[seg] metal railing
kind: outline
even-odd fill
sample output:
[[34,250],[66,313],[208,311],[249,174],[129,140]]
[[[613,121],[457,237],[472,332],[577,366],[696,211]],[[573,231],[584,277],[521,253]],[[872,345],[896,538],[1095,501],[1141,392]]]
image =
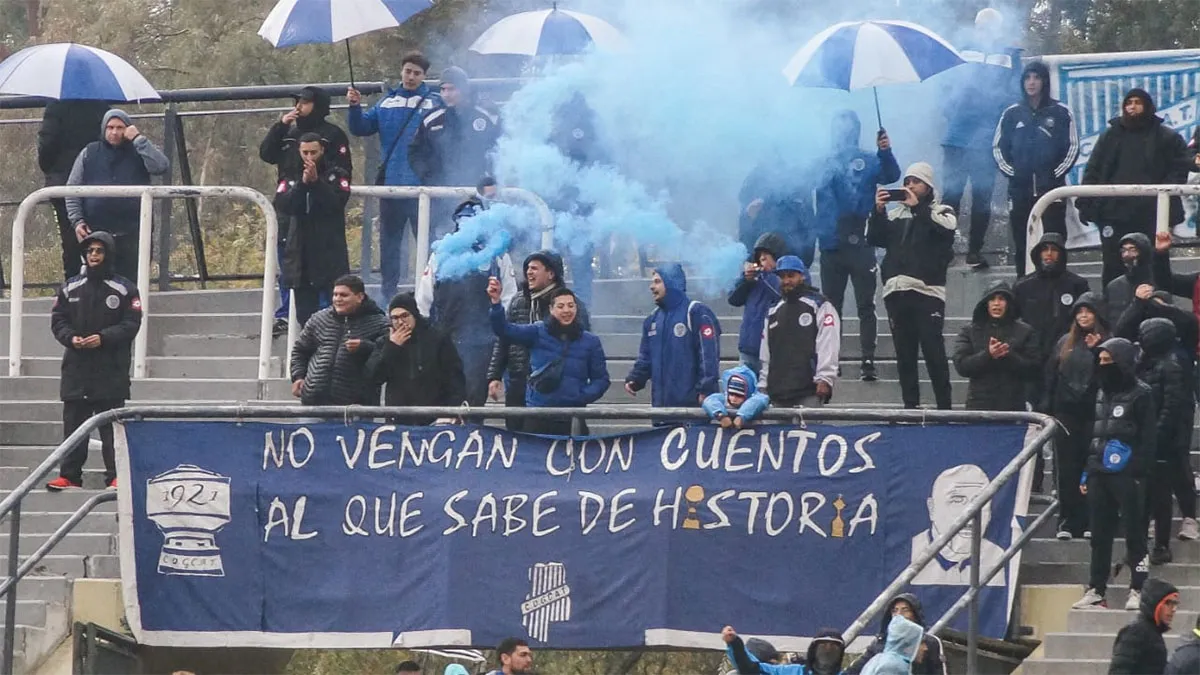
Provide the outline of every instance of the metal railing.
[[23,325],[25,229],[34,207],[40,203],[55,198],[82,197],[140,197],[138,277],[136,281],[141,297],[143,324],[135,339],[133,350],[133,378],[145,379],[148,338],[147,324],[151,314],[150,273],[153,203],[157,199],[220,197],[248,202],[258,207],[266,221],[262,303],[258,365],[260,396],[270,373],[272,319],[275,305],[275,281],[279,262],[277,257],[278,223],[273,204],[261,193],[248,187],[232,186],[59,186],[42,188],[31,193],[22,200],[15,219],[12,234],[12,260],[8,371],[10,378],[21,375],[21,365]]
[[[77,444],[87,442],[91,432],[102,426],[127,419],[223,419],[239,421],[249,419],[323,419],[349,422],[405,415],[435,418],[467,418],[474,416],[495,419],[554,417],[571,417],[574,430],[582,419],[652,420],[657,419],[708,419],[700,408],[655,408],[639,405],[596,406],[587,408],[443,407],[348,407],[328,406],[310,407],[258,404],[136,406],[106,411],[90,418],[63,441],[52,453],[0,502],[0,520],[9,516],[10,530],[9,578],[0,588],[8,618],[15,615],[17,582],[34,566],[16,564],[22,501],[66,456]],[[860,615],[844,634],[847,644],[859,634],[890,598],[911,580],[966,524],[978,520],[981,510],[1057,430],[1053,417],[1035,413],[974,411],[882,410],[816,408],[812,409],[769,409],[763,413],[763,419],[782,423],[845,422],[896,424],[991,423],[1032,424],[1041,428],[1016,457],[995,477],[952,524]],[[962,603],[972,607],[968,653],[969,664],[975,664],[978,633],[977,594]],[[16,623],[11,619],[5,624],[3,673],[12,673]],[[978,573],[981,527],[973,529],[972,564],[972,589],[978,588],[982,578]],[[34,555],[45,555],[83,516],[76,513]],[[115,498],[114,492],[95,496],[79,510]],[[1012,546],[1018,548],[1030,539],[1024,535]]]

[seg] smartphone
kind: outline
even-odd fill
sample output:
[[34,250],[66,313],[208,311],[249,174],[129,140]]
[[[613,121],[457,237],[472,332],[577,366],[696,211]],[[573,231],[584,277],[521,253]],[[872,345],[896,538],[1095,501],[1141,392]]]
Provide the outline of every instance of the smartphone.
[[887,196],[887,201],[903,202],[909,198],[909,194],[907,190],[903,189],[890,189],[886,190]]

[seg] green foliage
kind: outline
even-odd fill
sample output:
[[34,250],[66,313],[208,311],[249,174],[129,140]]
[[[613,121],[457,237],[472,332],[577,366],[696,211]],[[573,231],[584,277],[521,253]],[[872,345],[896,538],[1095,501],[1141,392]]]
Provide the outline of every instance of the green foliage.
[[[644,651],[569,652],[537,650],[535,654],[535,667],[540,672],[558,675],[719,675],[725,671],[723,653],[715,651],[692,652]],[[440,674],[451,661],[431,655],[397,650],[298,650],[289,665],[286,675],[339,675],[343,673],[390,675],[401,661],[411,659],[421,664],[425,673]],[[468,664],[460,661],[473,673],[487,673],[493,666]]]

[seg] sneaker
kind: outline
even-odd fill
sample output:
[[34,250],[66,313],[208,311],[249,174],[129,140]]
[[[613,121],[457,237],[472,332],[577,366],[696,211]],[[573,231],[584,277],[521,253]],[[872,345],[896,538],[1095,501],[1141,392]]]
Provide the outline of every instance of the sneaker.
[[1065,529],[1060,529],[1056,534],[1056,539],[1060,541],[1069,541],[1073,539],[1071,532]]
[[272,329],[272,338],[278,338],[286,334],[288,329],[288,321],[284,318],[277,318],[274,323]]
[[1178,536],[1179,540],[1194,541],[1200,538],[1200,525],[1195,518],[1183,518]]
[[1140,591],[1132,589],[1130,589],[1129,594],[1124,607],[1125,611],[1138,611],[1140,607],[1141,599]]
[[988,269],[989,265],[985,258],[980,253],[968,253],[965,260],[967,266],[968,266],[976,270]]
[[878,379],[875,365],[872,359],[869,359],[862,361],[860,379],[865,382],[874,382]]
[[82,487],[81,483],[76,483],[64,477],[61,476],[45,484],[48,491],[57,492],[69,490],[81,489]]
[[1149,561],[1152,566],[1156,566],[1166,564],[1172,562],[1173,558],[1171,551],[1168,547],[1155,547],[1149,557]]
[[1082,598],[1072,605],[1072,609],[1084,609],[1107,608],[1107,603],[1105,597],[1093,588],[1088,588]]
[[107,482],[107,490],[117,490],[118,485],[116,477]]
[[1092,537],[1092,532],[1089,530],[1085,530],[1082,535],[1085,540],[1090,540]]

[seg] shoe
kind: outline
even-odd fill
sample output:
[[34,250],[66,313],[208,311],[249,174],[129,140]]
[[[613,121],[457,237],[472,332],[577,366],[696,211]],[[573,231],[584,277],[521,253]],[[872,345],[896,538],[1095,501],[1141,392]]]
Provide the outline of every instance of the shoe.
[[1141,595],[1139,590],[1130,589],[1129,594],[1124,607],[1125,611],[1138,611],[1141,603]]
[[873,359],[862,360],[860,379],[865,382],[873,382],[877,381],[877,371]]
[[1195,518],[1183,518],[1178,538],[1185,541],[1194,541],[1200,538],[1200,525]]
[[977,270],[987,269],[989,266],[988,262],[984,259],[982,255],[978,253],[968,253],[965,260],[967,266]]
[[287,319],[281,318],[277,318],[274,323],[272,329],[272,338],[278,338],[286,334],[288,329],[288,323]]
[[1074,603],[1072,606],[1073,609],[1083,609],[1106,608],[1108,607],[1105,597],[1093,588],[1088,588],[1082,598]]
[[1084,530],[1083,535],[1082,535],[1085,540],[1090,540],[1092,537],[1092,532],[1089,530]]
[[1149,557],[1149,561],[1152,566],[1156,566],[1166,564],[1172,562],[1173,558],[1172,554],[1169,548],[1165,547],[1155,547]]
[[1056,534],[1056,539],[1060,541],[1069,541],[1073,538],[1071,533],[1065,529],[1060,529]]
[[118,486],[117,480],[118,479],[114,478],[107,482],[107,490],[117,490]]
[[60,476],[46,484],[46,490],[53,492],[59,492],[69,490],[82,489],[82,485],[80,483],[76,483],[64,477]]

